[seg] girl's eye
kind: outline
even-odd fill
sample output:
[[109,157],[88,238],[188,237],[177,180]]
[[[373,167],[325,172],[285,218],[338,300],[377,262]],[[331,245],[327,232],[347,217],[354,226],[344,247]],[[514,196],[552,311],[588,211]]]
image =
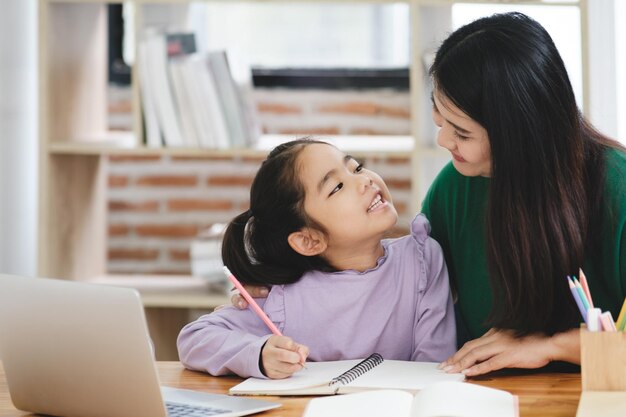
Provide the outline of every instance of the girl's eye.
[[357,173],[361,172],[364,168],[363,164],[359,164],[355,169],[355,173]]
[[329,195],[330,196],[331,196],[337,192],[341,189],[343,188],[343,183],[339,183],[331,192]]
[[455,137],[459,139],[460,140],[465,141],[463,140],[468,140],[469,138],[470,137],[459,134],[455,129],[454,133]]

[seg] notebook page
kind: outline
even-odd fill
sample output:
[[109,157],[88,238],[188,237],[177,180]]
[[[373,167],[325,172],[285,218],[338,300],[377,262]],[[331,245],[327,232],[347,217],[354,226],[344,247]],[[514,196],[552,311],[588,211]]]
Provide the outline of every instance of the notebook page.
[[231,393],[246,392],[257,392],[268,393],[295,390],[327,384],[333,379],[354,366],[362,360],[344,360],[342,361],[316,362],[306,362],[306,368],[294,374],[289,378],[277,380],[267,379],[249,378],[230,390]]
[[437,363],[425,362],[415,362],[391,360],[385,360],[384,362],[359,377],[345,387],[340,388],[340,392],[344,392],[359,391],[365,389],[394,389],[405,390],[414,392],[419,390],[429,384],[445,381],[460,381],[464,380],[464,375],[459,373],[455,374],[449,374],[441,370],[437,369]]
[[415,396],[411,417],[437,417],[441,416],[452,417],[519,417],[517,397],[506,391],[485,387],[469,383],[453,382],[443,382],[426,387]]
[[311,400],[305,410],[303,417],[379,417],[383,416],[404,417],[409,417],[413,396],[405,391],[379,390],[360,393],[318,398]]

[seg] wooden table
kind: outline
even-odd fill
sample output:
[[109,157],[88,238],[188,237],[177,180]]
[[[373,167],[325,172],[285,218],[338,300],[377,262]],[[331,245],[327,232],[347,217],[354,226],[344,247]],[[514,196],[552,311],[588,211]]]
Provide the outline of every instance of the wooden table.
[[[502,389],[510,392],[519,396],[521,417],[575,417],[581,391],[580,374],[569,374],[520,372],[508,371],[491,374],[487,376],[472,379],[471,383]],[[226,393],[230,387],[242,380],[236,377],[212,377],[202,373],[185,370],[179,362],[158,362],[158,369],[162,384],[170,386],[216,393]],[[262,398],[282,403],[282,408],[256,415],[262,417],[297,417],[301,416],[306,405],[312,397],[262,397]],[[13,407],[8,392],[3,368],[0,363],[0,417],[32,416],[33,414],[17,410]]]

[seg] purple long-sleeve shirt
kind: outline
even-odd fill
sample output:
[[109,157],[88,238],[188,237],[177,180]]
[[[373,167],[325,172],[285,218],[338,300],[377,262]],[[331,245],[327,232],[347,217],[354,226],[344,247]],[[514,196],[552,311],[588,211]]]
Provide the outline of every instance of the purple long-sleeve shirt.
[[[430,226],[424,215],[419,215],[411,222],[411,235],[383,241],[384,254],[373,269],[362,272],[351,270],[329,273],[315,271],[307,273],[295,284],[273,286],[266,299],[257,299],[258,303],[283,334],[310,348],[309,361],[325,361],[364,358],[376,351],[387,359],[421,361],[442,361],[454,353],[456,346],[456,331],[447,270],[440,245],[429,236]],[[213,375],[236,374],[242,377],[264,377],[259,366],[260,351],[272,332],[251,309],[239,310],[230,306],[201,317],[183,328],[178,338],[178,349],[181,362],[189,369],[204,371]]]

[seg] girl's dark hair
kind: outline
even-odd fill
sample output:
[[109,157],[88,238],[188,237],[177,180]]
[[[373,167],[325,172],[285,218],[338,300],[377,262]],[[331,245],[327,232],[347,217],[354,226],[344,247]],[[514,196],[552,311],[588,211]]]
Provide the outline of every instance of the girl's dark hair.
[[288,242],[288,235],[309,226],[325,233],[324,228],[307,216],[303,208],[305,195],[304,187],[300,180],[298,164],[298,157],[303,149],[310,144],[329,144],[308,138],[302,138],[279,145],[271,151],[254,178],[250,193],[250,209],[234,218],[229,224],[225,232],[222,247],[222,258],[224,263],[242,283],[259,285],[295,283],[308,270],[334,271],[331,265],[320,256],[303,256],[292,249]]
[[486,129],[490,141],[492,166],[486,224],[488,266],[494,294],[490,325],[499,328],[514,329],[519,335],[537,331],[551,334],[575,326],[580,320],[565,277],[578,274],[585,254],[598,247],[600,227],[594,227],[593,222],[600,220],[605,162],[603,155],[606,147],[621,147],[616,142],[602,135],[585,121],[577,107],[573,91],[563,62],[550,36],[540,24],[523,14],[514,12],[482,18],[458,29],[445,40],[438,51],[430,71],[436,90]]

